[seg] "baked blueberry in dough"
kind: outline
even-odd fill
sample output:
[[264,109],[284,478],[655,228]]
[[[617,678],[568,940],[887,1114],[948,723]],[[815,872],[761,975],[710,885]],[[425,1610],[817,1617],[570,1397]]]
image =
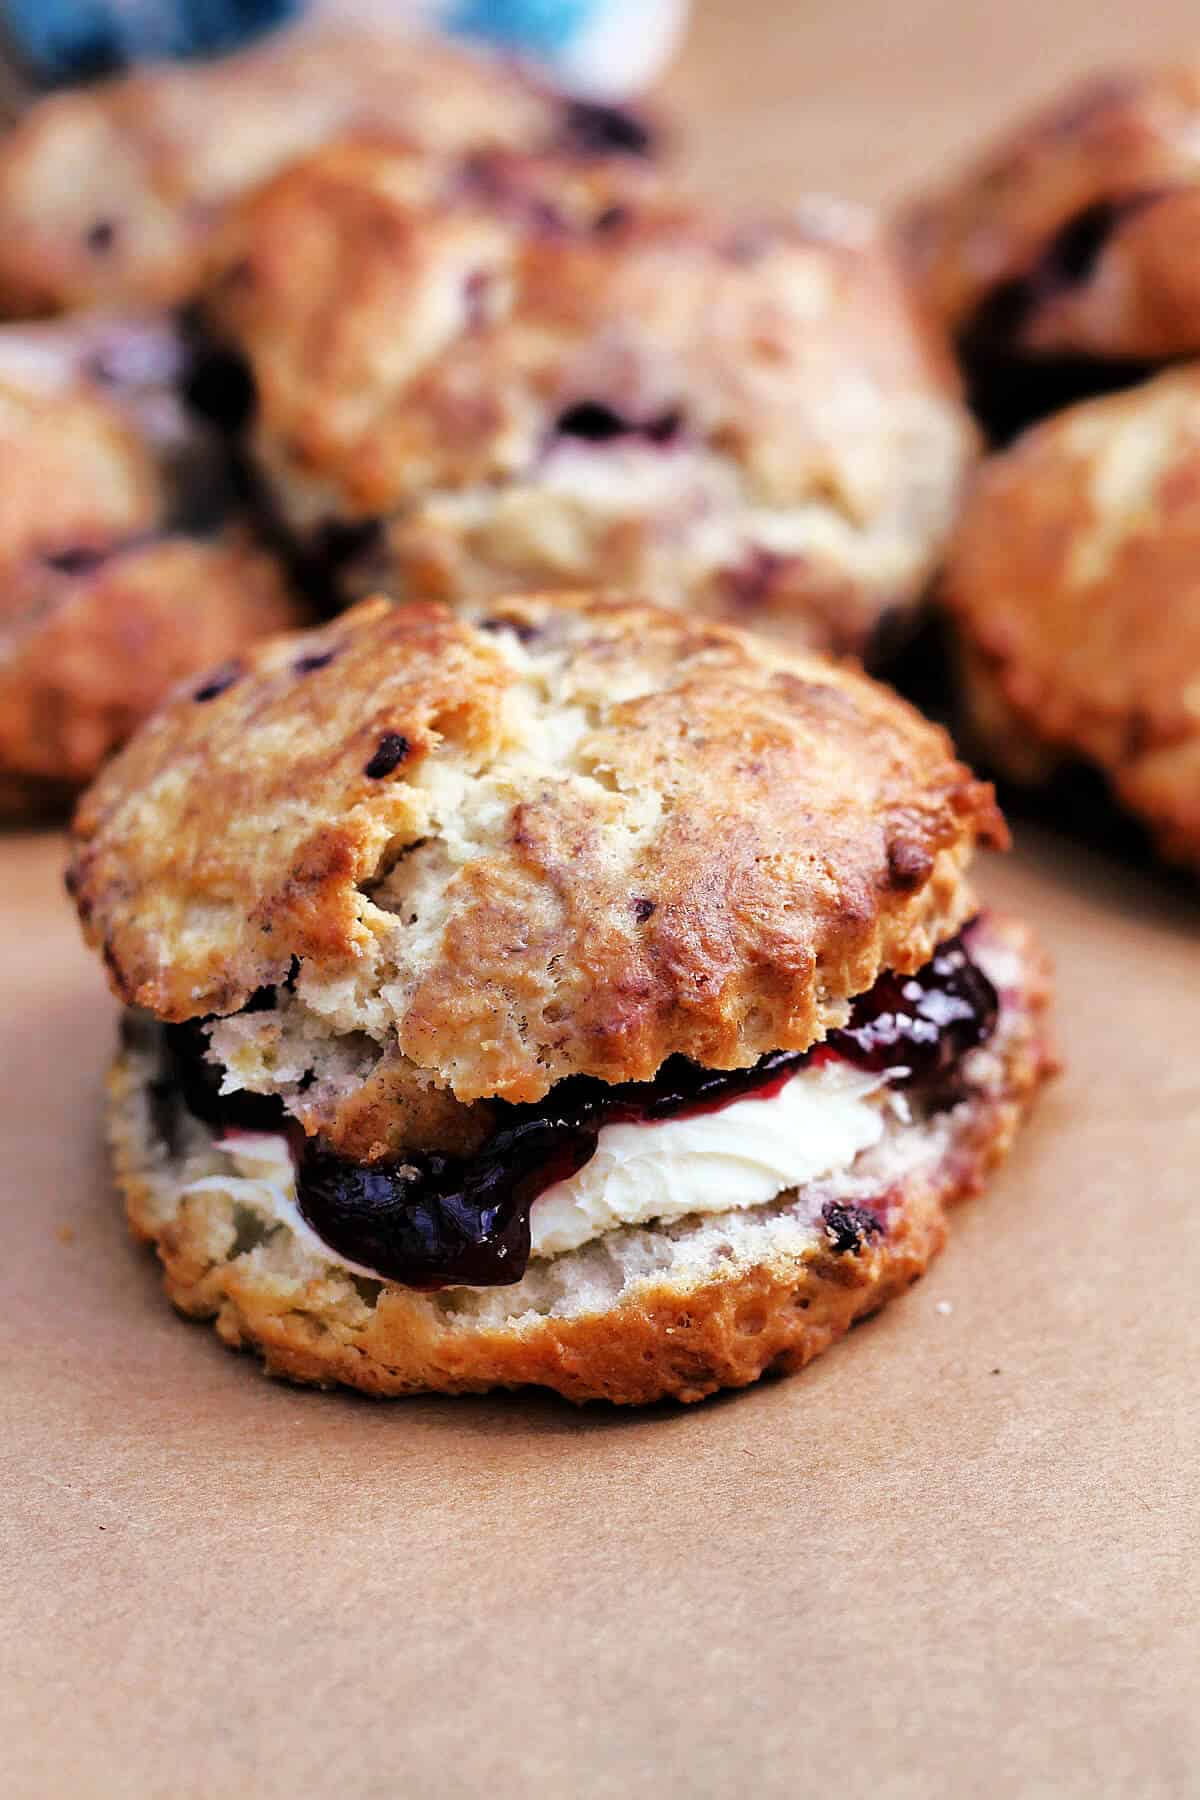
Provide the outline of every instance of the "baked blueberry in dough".
[[111,1086],[110,1132],[118,1178],[136,1234],[157,1244],[171,1299],[291,1378],[385,1394],[539,1383],[577,1400],[691,1399],[804,1363],[917,1276],[942,1242],[945,1214],[1003,1153],[1046,1068],[1043,964],[1021,925],[978,912],[965,875],[973,849],[1005,838],[991,792],[958,762],[944,733],[852,669],[634,600],[546,595],[498,599],[476,614],[371,599],[317,631],[269,639],[158,712],[102,774],[78,809],[68,886],[129,1014]]
[[1063,405],[1129,385],[1167,362],[1200,353],[1200,264],[1194,248],[1200,221],[1200,63],[1149,71],[1131,71],[1090,78],[1014,129],[944,188],[912,206],[901,226],[914,279],[929,307],[958,341],[976,406],[996,438],[1004,439]]
[[166,64],[44,98],[0,141],[0,315],[26,317],[90,307],[172,303],[188,295],[203,267],[213,233],[231,199],[311,148],[355,126],[376,125],[438,155],[486,145],[563,150],[571,154],[649,153],[649,129],[635,116],[556,97],[499,62],[435,41],[365,33],[307,31],[208,64]]
[[349,598],[377,589],[468,604],[521,586],[616,586],[809,646],[873,655],[919,601],[948,533],[974,442],[947,360],[916,324],[890,259],[859,215],[814,204],[774,220],[734,221],[708,213],[647,168],[611,161],[588,164],[499,153],[437,164],[375,139],[329,146],[254,194],[237,213],[221,249],[225,270],[205,295],[205,325],[226,353],[243,358],[257,401],[249,423],[248,451],[281,518]]
[[60,811],[175,682],[198,668],[236,654],[253,638],[304,619],[275,562],[242,523],[226,470],[223,446],[191,419],[177,397],[184,352],[172,329],[149,317],[92,317],[75,321],[0,329],[0,817]]
[[973,736],[994,766],[1022,782],[1042,783],[1064,764],[1086,763],[1101,773],[1117,800],[1142,822],[1164,856],[1200,869],[1200,364],[1164,373],[1133,389],[1076,406],[1033,429],[984,467],[948,559],[944,597],[958,636],[965,708]]

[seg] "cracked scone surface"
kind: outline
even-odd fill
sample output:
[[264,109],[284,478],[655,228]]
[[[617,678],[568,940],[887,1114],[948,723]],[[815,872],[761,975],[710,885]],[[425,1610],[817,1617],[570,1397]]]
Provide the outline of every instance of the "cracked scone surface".
[[983,469],[949,558],[943,594],[961,638],[966,704],[976,735],[1000,767],[1027,781],[1049,774],[1059,762],[1084,759],[1102,770],[1118,799],[1146,824],[1164,855],[1200,868],[1200,369],[1191,367],[1158,376],[1137,389],[1073,408],[1026,435]]
[[1014,350],[1035,356],[1068,353],[1098,358],[1165,359],[1200,350],[1200,275],[1190,248],[1200,216],[1200,61],[1157,70],[1115,72],[1080,83],[1002,139],[944,190],[913,206],[901,224],[918,284],[936,315],[957,335],[968,331],[990,305],[990,336]]
[[[603,141],[606,114],[571,108],[500,64],[443,43],[361,33],[307,31],[215,62],[143,68],[116,79],[46,97],[31,108],[0,144],[0,313],[25,317],[102,305],[173,302],[187,295],[199,276],[223,209],[235,196],[307,150],[355,125],[377,124],[438,155],[486,144],[539,147],[575,141],[584,151]],[[623,135],[636,139],[634,120]]]
[[975,442],[948,359],[916,322],[892,261],[866,218],[818,202],[772,219],[734,221],[710,214],[643,167],[495,154],[439,166],[377,140],[329,146],[248,199],[231,225],[205,306],[209,330],[248,362],[259,397],[248,448],[282,518],[312,547],[356,546],[334,569],[343,594],[374,588],[462,603],[528,586],[617,586],[814,647],[870,652],[880,626],[915,605],[943,545]]
[[188,423],[172,388],[182,351],[168,325],[148,318],[97,318],[0,331],[0,815],[17,816],[60,810],[178,679],[238,651],[254,637],[304,620],[275,562],[230,511],[219,449]]
[[[320,1385],[348,1384],[380,1397],[429,1390],[460,1392],[536,1383],[572,1399],[641,1404],[668,1397],[694,1402],[719,1389],[798,1369],[916,1279],[943,1243],[947,1209],[978,1191],[988,1171],[1001,1159],[1050,1064],[1042,1016],[1047,993],[1044,966],[1024,927],[990,918],[977,928],[977,957],[996,983],[1002,1006],[995,1039],[966,1059],[963,1096],[950,1111],[892,1125],[883,1142],[838,1179],[787,1193],[751,1212],[689,1217],[665,1227],[624,1228],[530,1270],[516,1287],[421,1292],[356,1276],[270,1218],[259,1218],[224,1187],[211,1131],[186,1114],[176,1114],[164,1137],[156,1052],[144,1042],[124,1051],[110,1078],[109,1133],[117,1179],[135,1235],[156,1245],[171,1300],[187,1314],[212,1319],[225,1343],[258,1351],[271,1374]],[[881,1228],[858,1232],[852,1223],[865,1203]]]
[[537,1099],[568,1073],[617,1082],[648,1078],[676,1052],[716,1069],[749,1066],[768,1050],[808,1048],[885,969],[916,970],[973,910],[962,869],[975,844],[1005,837],[991,791],[958,762],[944,733],[855,671],[631,600],[533,595],[496,603],[477,625],[438,606],[368,601],[320,631],[260,644],[220,678],[162,708],[84,797],[76,817],[69,885],[121,998],[169,1020],[236,1012],[264,985],[294,988],[283,1015],[291,1040],[335,1040],[346,1053],[297,1100],[308,1125],[361,1154],[358,1111],[342,1119],[345,1092],[373,1091],[385,1117],[407,1087],[430,1084],[460,1101]]

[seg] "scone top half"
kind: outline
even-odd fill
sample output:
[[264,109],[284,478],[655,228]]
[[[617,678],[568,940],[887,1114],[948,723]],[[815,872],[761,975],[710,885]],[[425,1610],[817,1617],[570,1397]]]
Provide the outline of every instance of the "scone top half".
[[[818,1111],[864,1097],[882,1105],[891,1074],[929,1073],[944,1104],[956,1063],[994,1024],[994,996],[956,937],[975,909],[963,870],[976,844],[1005,836],[990,790],[956,761],[945,735],[869,680],[819,659],[785,656],[752,638],[630,600],[534,596],[505,599],[471,622],[437,606],[368,601],[320,631],[273,638],[176,696],[110,765],[79,806],[68,883],[116,990],[153,1038],[152,1086],[207,1134],[268,1132],[291,1147],[301,1216],[354,1267],[416,1285],[517,1280],[531,1251],[530,1212],[551,1188],[559,1211],[532,1239],[533,1254],[552,1255],[606,1229],[694,1209],[695,1196],[662,1183],[623,1201],[570,1187],[610,1122],[662,1131],[657,1121],[777,1089],[792,1076],[821,1081]],[[895,978],[918,974],[903,1004]]]
[[901,222],[901,235],[921,298],[959,343],[977,406],[995,435],[1003,438],[1063,405],[1126,385],[1166,362],[1200,352],[1200,288],[1192,249],[1200,207],[1200,64],[1194,60],[1165,68],[1116,70],[1077,83],[1031,117],[1021,120],[941,189],[911,205]]
[[250,456],[285,525],[308,550],[327,558],[343,598],[381,587],[400,596],[471,603],[527,587],[620,586],[700,614],[771,631],[801,646],[869,652],[881,624],[916,605],[946,537],[975,441],[949,360],[918,324],[896,270],[864,215],[823,202],[770,218],[730,219],[698,205],[653,170],[613,158],[590,163],[501,152],[437,162],[365,136],[321,150],[248,198],[229,225],[202,309],[207,331],[243,364],[256,398],[246,437]]
[[985,463],[965,509],[943,573],[942,599],[956,629],[967,729],[990,765],[1024,784],[1059,779],[1059,791],[1069,793],[1079,765],[1099,771],[1119,802],[1142,822],[1161,854],[1200,871],[1200,363],[1168,370],[1129,390],[1067,408]]
[[575,155],[648,152],[652,134],[637,116],[553,95],[508,63],[436,39],[366,31],[306,29],[218,60],[145,66],[119,78],[47,96],[34,105],[0,143],[0,315],[23,318],[90,307],[170,304],[187,297],[203,269],[224,210],[240,192],[267,178],[295,157],[353,127],[374,126],[403,135],[434,157],[486,145],[560,149]]

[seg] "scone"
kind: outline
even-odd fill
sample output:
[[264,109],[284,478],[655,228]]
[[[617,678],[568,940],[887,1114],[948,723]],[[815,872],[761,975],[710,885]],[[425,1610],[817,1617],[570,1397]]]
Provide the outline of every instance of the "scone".
[[1166,372],[1131,391],[1081,404],[1034,429],[984,467],[948,559],[944,597],[958,631],[965,701],[973,735],[995,766],[1025,783],[1046,780],[1059,765],[1083,761],[1100,769],[1118,800],[1145,824],[1163,854],[1200,870],[1200,364]]
[[931,308],[958,341],[978,409],[1000,439],[1065,404],[1131,384],[1169,360],[1200,353],[1200,265],[1192,248],[1200,222],[1200,62],[1151,72],[1128,71],[1088,80],[1015,129],[945,188],[912,208],[902,226],[917,284]]
[[88,307],[174,303],[192,289],[223,211],[232,198],[306,151],[356,124],[395,131],[431,152],[451,153],[482,144],[583,153],[647,152],[649,129],[631,113],[554,96],[500,62],[440,42],[348,32],[302,32],[214,63],[147,67],[118,79],[42,98],[0,144],[0,315],[24,317]]
[[252,639],[305,619],[274,558],[249,534],[229,487],[221,447],[191,419],[177,397],[183,351],[173,330],[151,319],[93,317],[61,324],[0,328],[0,818],[60,810],[178,679],[240,651]]
[[806,645],[869,654],[915,605],[944,544],[974,440],[946,360],[917,328],[891,262],[859,215],[824,204],[768,222],[714,218],[646,168],[490,154],[440,166],[377,140],[328,146],[246,201],[221,250],[229,266],[205,297],[205,325],[224,355],[242,359],[254,397],[248,448],[273,507],[351,599],[373,590],[473,604],[522,586],[619,586]]
[[317,632],[276,638],[157,714],[81,802],[68,882],[129,1015],[111,1086],[110,1133],[118,1178],[136,1234],[157,1244],[171,1299],[290,1378],[387,1394],[539,1383],[576,1400],[692,1399],[803,1364],[920,1273],[943,1240],[944,1215],[1003,1154],[1045,1068],[1043,967],[1022,926],[978,914],[963,872],[975,845],[1005,836],[990,790],[955,760],[945,734],[854,670],[634,601],[542,595],[501,600],[474,622],[435,605],[368,601]]

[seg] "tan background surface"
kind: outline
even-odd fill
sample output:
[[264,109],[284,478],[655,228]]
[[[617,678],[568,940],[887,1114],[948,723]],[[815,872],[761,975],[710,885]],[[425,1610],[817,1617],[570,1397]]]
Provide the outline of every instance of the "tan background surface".
[[[1038,915],[1060,966],[1061,1030],[1071,1062],[1003,1178],[960,1218],[951,1248],[922,1285],[802,1376],[687,1411],[578,1414],[547,1398],[377,1404],[275,1388],[162,1303],[150,1260],[124,1241],[99,1161],[96,1114],[113,1013],[58,891],[59,843],[47,837],[0,842],[0,1283],[0,1790],[6,1795],[560,1795],[1183,1796],[1200,1792],[1196,1363],[1200,1214],[1200,901],[1030,832],[1016,857],[987,871],[989,896]],[[695,110],[696,162],[709,184],[764,197],[826,184],[863,199],[895,192],[1025,95],[1115,50],[1181,44],[1193,7],[1015,1],[1003,7],[857,0],[821,7],[713,2],[701,14],[672,93]]]

